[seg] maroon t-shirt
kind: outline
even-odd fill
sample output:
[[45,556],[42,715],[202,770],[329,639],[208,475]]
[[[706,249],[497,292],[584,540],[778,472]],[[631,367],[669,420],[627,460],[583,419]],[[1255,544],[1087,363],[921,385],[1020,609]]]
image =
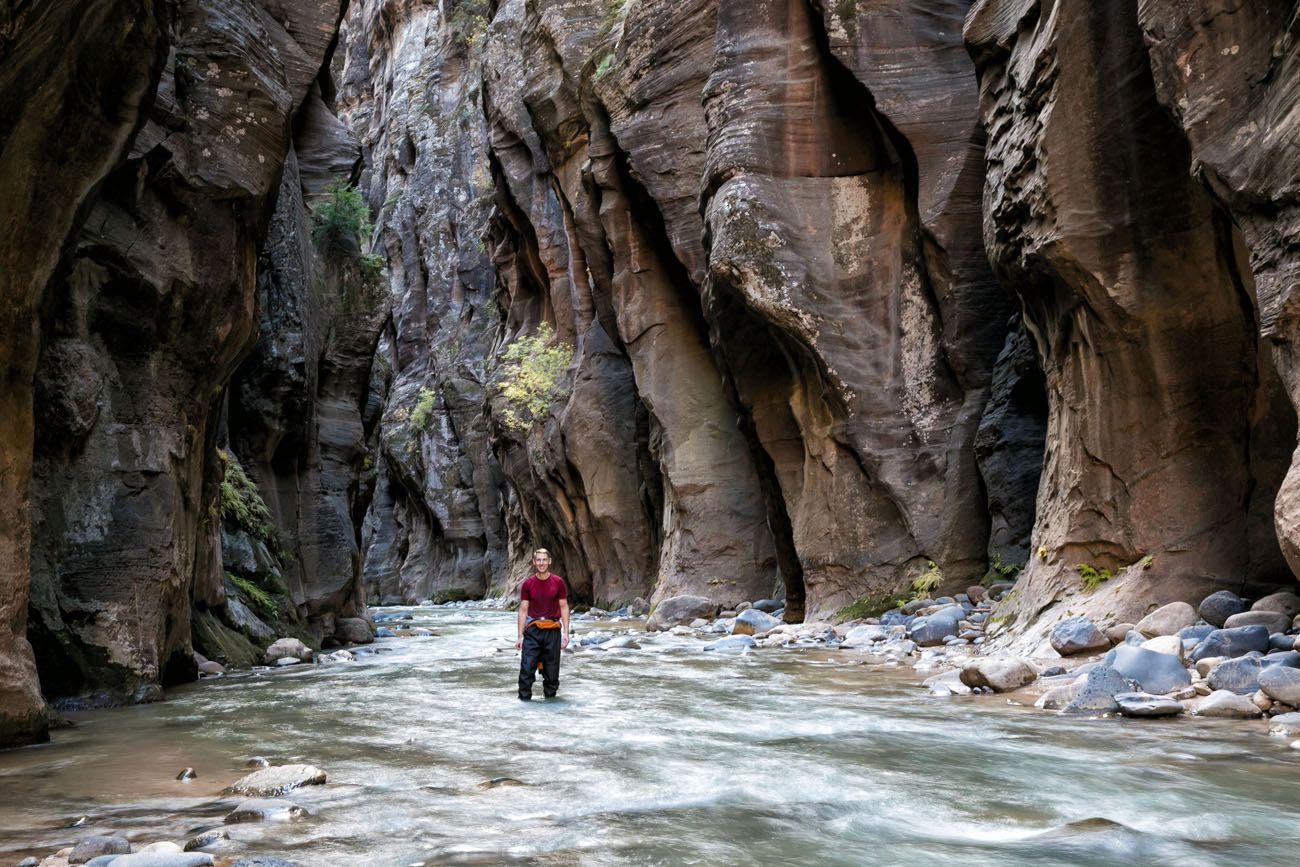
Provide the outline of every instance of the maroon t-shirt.
[[529,602],[527,617],[534,619],[559,619],[561,615],[559,601],[567,598],[567,588],[563,579],[552,572],[544,582],[535,573],[525,580],[520,589],[520,600]]

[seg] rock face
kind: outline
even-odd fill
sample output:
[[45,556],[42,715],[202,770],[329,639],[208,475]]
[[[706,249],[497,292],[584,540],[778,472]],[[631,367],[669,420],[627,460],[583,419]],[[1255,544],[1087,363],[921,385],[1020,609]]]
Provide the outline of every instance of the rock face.
[[[87,203],[125,152],[143,118],[167,54],[165,6],[148,0],[98,0],[94,2],[51,2],[8,12],[0,49],[5,59],[0,72],[0,140],[5,141],[0,176],[11,218],[0,242],[0,364],[0,530],[0,747],[45,739],[46,714],[27,631],[32,537],[29,511],[34,445],[34,377],[40,349],[38,311],[52,275],[66,267],[66,249],[85,221]],[[65,393],[70,418],[79,426],[93,424],[96,409],[95,378]],[[30,100],[32,81],[42,82],[42,99]],[[130,26],[115,27],[116,20],[132,22]]]
[[326,59],[340,7],[335,1],[289,7],[275,3],[187,1],[169,5],[174,22],[150,4],[117,4],[119,20],[176,34],[173,42],[137,45],[129,53],[151,57],[170,48],[165,65],[152,60],[143,67],[152,77],[138,86],[152,98],[128,148],[104,179],[61,268],[44,290],[41,358],[36,370],[36,447],[33,476],[30,634],[45,691],[54,697],[99,692],[109,701],[153,699],[161,684],[194,677],[190,605],[219,606],[224,594],[216,503],[221,472],[214,445],[228,381],[256,337],[258,248],[289,153],[291,119],[305,102]]
[[[1188,45],[1147,47],[1158,36],[1155,20],[1174,19],[1160,28],[1195,30],[1220,4],[1143,3],[1141,21],[1134,3],[981,0],[966,19],[965,36],[979,74],[982,117],[988,133],[983,219],[987,252],[997,274],[1018,295],[1045,372],[1049,409],[1046,456],[1033,537],[1034,554],[1015,597],[1019,613],[1030,618],[1053,600],[1079,587],[1078,564],[1117,573],[1106,592],[1105,607],[1121,619],[1133,619],[1134,605],[1194,598],[1220,584],[1285,575],[1279,549],[1268,532],[1272,502],[1294,442],[1294,414],[1283,402],[1272,359],[1259,345],[1258,325],[1270,321],[1264,291],[1257,296],[1242,241],[1222,203],[1191,174],[1207,161],[1173,117],[1172,83],[1192,82],[1225,111],[1239,103],[1185,68]],[[1276,191],[1295,161],[1260,148]],[[1245,87],[1244,65],[1207,52],[1195,64],[1234,70]],[[1261,178],[1224,149],[1238,177]],[[1267,58],[1271,39],[1256,38],[1250,49]]]

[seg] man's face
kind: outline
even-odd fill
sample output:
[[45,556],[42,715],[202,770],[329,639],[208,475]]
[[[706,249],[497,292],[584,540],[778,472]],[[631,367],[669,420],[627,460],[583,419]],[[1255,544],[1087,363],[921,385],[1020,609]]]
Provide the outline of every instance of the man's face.
[[544,572],[548,571],[551,560],[550,556],[543,553],[539,553],[534,556],[533,561],[535,568],[538,572]]

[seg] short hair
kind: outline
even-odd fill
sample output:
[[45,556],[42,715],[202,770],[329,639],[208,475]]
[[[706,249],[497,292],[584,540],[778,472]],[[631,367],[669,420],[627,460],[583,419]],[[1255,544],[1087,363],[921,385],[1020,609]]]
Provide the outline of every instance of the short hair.
[[534,559],[538,554],[545,554],[549,558],[551,557],[551,553],[547,549],[543,548],[539,548],[534,550],[533,555]]

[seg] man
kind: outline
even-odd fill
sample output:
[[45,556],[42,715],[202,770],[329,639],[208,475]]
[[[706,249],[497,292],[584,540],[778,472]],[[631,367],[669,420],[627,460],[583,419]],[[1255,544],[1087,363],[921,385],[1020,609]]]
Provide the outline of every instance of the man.
[[519,700],[531,700],[533,686],[540,661],[543,683],[543,693],[546,698],[555,698],[559,684],[559,670],[561,651],[569,643],[570,615],[567,599],[567,586],[560,576],[550,573],[551,556],[545,548],[538,548],[533,555],[533,563],[536,573],[527,578],[521,587],[518,617],[518,638],[514,647],[522,650],[518,689]]

